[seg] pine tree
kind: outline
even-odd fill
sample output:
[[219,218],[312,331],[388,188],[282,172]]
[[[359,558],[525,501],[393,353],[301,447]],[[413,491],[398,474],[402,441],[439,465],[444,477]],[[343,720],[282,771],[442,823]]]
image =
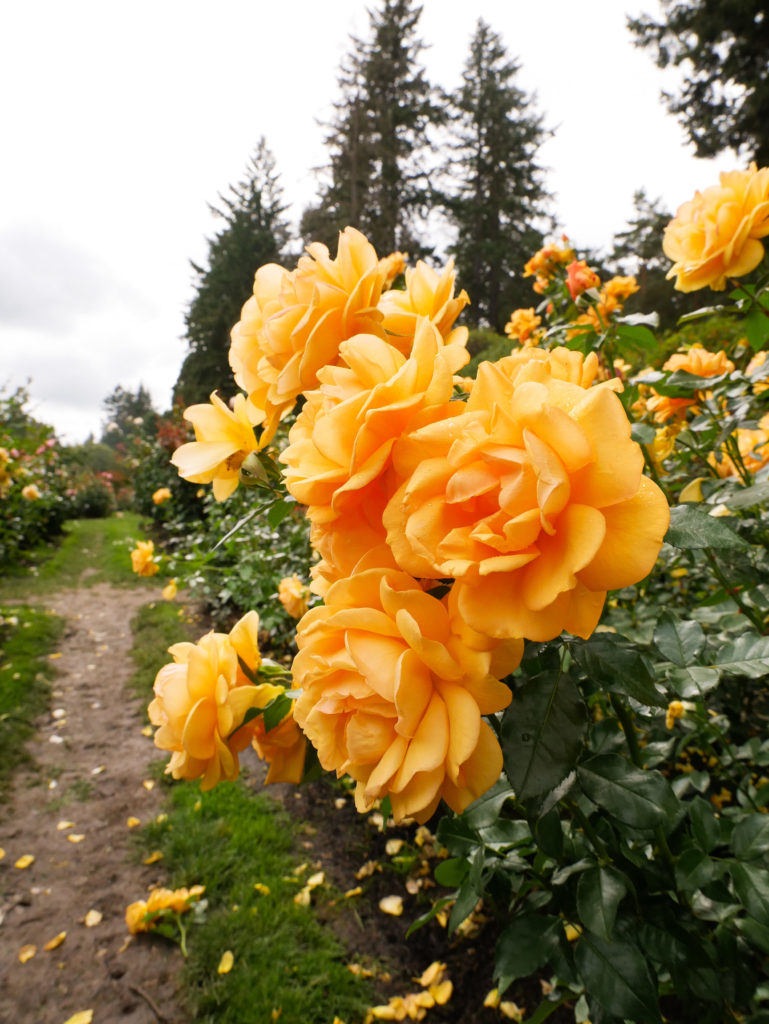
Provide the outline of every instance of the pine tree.
[[472,40],[461,87],[449,97],[454,111],[449,126],[452,153],[443,171],[449,185],[441,202],[457,235],[449,251],[455,256],[459,281],[472,297],[467,313],[469,321],[484,324],[501,331],[513,307],[532,304],[531,283],[522,279],[523,265],[542,243],[544,230],[549,226],[542,170],[535,162],[536,153],[547,134],[540,116],[531,112],[532,99],[513,83],[520,66],[510,59],[499,35],[480,19]]
[[174,398],[187,405],[207,401],[211,392],[217,388],[226,398],[236,391],[228,361],[231,328],[239,320],[242,307],[251,294],[255,272],[264,263],[279,262],[288,238],[288,229],[283,217],[285,209],[272,155],[262,138],[248,165],[245,180],[229,189],[228,195],[220,195],[220,207],[210,206],[211,211],[226,224],[209,242],[208,267],[192,264],[196,277],[196,293],[185,316],[186,334],[189,346],[174,389]]
[[424,251],[417,236],[416,220],[427,212],[430,196],[427,161],[429,126],[441,120],[432,90],[418,61],[423,45],[416,35],[421,9],[410,0],[384,0],[380,9],[370,13],[370,39],[366,42],[353,38],[353,52],[343,66],[339,83],[341,95],[326,141],[330,157],[327,183],[321,188],[318,203],[304,212],[301,227],[303,238],[329,243],[347,224],[361,229],[382,256],[398,248],[416,256]]
[[101,443],[113,448],[130,443],[133,438],[153,436],[155,430],[157,418],[149,391],[140,383],[135,393],[118,385],[103,401],[106,418],[103,428]]
[[767,70],[769,47],[769,6],[766,0],[660,0],[662,18],[658,21],[646,14],[627,22],[637,46],[653,49],[658,67],[684,67],[685,73],[677,95],[662,93],[668,110],[676,115],[696,149],[697,157],[712,157],[729,148],[762,166],[769,166],[769,76]]

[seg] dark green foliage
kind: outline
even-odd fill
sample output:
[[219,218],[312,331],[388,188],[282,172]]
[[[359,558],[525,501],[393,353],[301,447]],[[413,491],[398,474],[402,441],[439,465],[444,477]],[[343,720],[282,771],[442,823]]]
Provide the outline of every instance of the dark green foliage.
[[659,67],[682,67],[684,74],[677,94],[663,94],[668,110],[677,116],[700,157],[712,157],[729,148],[762,166],[769,164],[769,78],[767,74],[767,54],[769,50],[769,11],[765,0],[687,0],[661,0],[661,20],[645,15],[629,19],[628,24],[638,46],[652,49]]
[[450,157],[443,170],[449,184],[440,200],[457,235],[450,249],[456,260],[459,281],[473,300],[465,315],[473,324],[483,323],[500,332],[515,307],[532,304],[530,283],[522,278],[524,264],[542,244],[544,230],[551,226],[546,215],[542,169],[535,163],[537,151],[547,135],[541,116],[532,112],[532,99],[514,83],[520,66],[509,57],[498,34],[479,19],[463,74],[463,85],[451,96]]
[[245,180],[229,189],[228,195],[220,195],[220,207],[210,206],[211,212],[225,224],[222,230],[209,241],[208,265],[204,267],[192,264],[195,275],[195,295],[185,316],[186,334],[189,347],[174,389],[174,398],[187,405],[208,401],[211,392],[218,388],[226,397],[236,393],[228,360],[231,328],[239,321],[242,307],[251,294],[255,271],[266,263],[281,261],[288,235],[283,215],[285,210],[275,168],[275,160],[262,138],[247,167]]
[[414,6],[413,0],[383,0],[380,8],[370,12],[370,38],[366,41],[353,39],[353,52],[343,65],[339,83],[341,95],[326,140],[330,158],[327,183],[321,188],[318,204],[305,211],[300,229],[305,240],[323,240],[334,251],[337,232],[349,225],[361,229],[381,257],[399,248],[414,257],[424,251],[417,235],[416,220],[427,212],[430,196],[428,180],[429,125],[440,120],[440,114],[418,58],[423,45],[416,35],[421,8]]

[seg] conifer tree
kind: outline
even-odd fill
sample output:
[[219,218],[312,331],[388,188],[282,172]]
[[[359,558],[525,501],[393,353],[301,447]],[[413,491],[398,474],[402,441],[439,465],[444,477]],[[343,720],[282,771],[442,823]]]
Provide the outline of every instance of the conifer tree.
[[211,211],[225,223],[223,229],[209,241],[208,267],[192,264],[196,279],[196,291],[185,317],[186,335],[189,346],[174,389],[174,399],[182,401],[185,405],[208,401],[210,393],[217,388],[226,398],[235,392],[228,356],[231,329],[239,319],[242,307],[251,294],[255,272],[263,263],[280,262],[288,237],[288,229],[283,216],[286,207],[283,203],[273,156],[262,137],[247,167],[246,179],[219,197],[220,206],[210,206]]
[[547,195],[542,184],[543,171],[535,162],[536,154],[547,134],[540,116],[531,111],[532,99],[513,82],[520,66],[510,59],[499,35],[479,19],[460,88],[449,97],[452,106],[450,155],[443,172],[449,186],[443,192],[442,205],[457,236],[452,246],[461,285],[469,292],[472,302],[466,314],[471,323],[483,323],[500,332],[513,308],[532,303],[530,282],[522,278],[524,264],[540,246],[549,223],[546,214]]
[[430,196],[428,180],[429,126],[441,120],[432,89],[418,60],[423,46],[416,33],[422,7],[414,6],[413,0],[382,0],[380,9],[370,12],[370,38],[366,41],[352,38],[353,52],[343,67],[339,83],[341,95],[326,140],[330,156],[326,184],[321,188],[318,203],[304,212],[301,228],[304,239],[330,242],[347,224],[358,228],[367,236],[381,256],[399,248],[417,256],[423,251],[417,236],[416,220],[427,212]]

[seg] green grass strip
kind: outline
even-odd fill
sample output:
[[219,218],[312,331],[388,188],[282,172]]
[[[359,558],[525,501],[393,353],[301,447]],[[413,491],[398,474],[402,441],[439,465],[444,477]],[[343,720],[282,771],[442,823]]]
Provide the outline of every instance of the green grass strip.
[[136,669],[128,685],[145,705],[152,699],[155,676],[162,666],[173,660],[167,649],[172,645],[184,641],[197,641],[204,629],[189,622],[184,607],[172,602],[158,601],[141,606],[131,622],[131,626],[134,639],[131,653]]
[[17,600],[21,597],[49,593],[62,589],[105,582],[120,586],[142,585],[157,586],[158,577],[140,578],[132,572],[130,558],[131,541],[146,538],[140,517],[132,512],[104,519],[84,519],[71,521],[66,524],[64,537],[58,546],[49,545],[26,554],[32,567],[25,566],[12,570],[4,570],[0,596],[4,600]]
[[[297,905],[293,900],[312,867],[299,878],[293,875],[294,824],[285,811],[267,796],[251,794],[243,783],[223,784],[208,793],[201,793],[195,784],[177,784],[172,787],[167,819],[146,826],[142,837],[148,851],[161,850],[170,887],[203,883],[209,903],[204,922],[191,924],[187,937],[189,954],[182,977],[183,993],[191,1011],[193,1024],[242,1024],[246,1021],[270,1021],[278,1010],[280,1024],[331,1024],[335,1016],[349,1023],[362,1020],[372,997],[367,983],[347,970],[348,957],[333,934],[317,922],[312,909]],[[216,970],[226,949],[235,955],[231,973],[219,975]],[[253,887],[258,883],[270,890],[261,893]],[[314,898],[323,898],[321,889],[314,891]]]
[[49,707],[51,686],[49,681],[54,672],[54,664],[48,658],[63,630],[63,620],[55,615],[23,605],[15,606],[0,606],[0,752],[0,799],[6,798],[11,776],[16,766],[24,756],[24,744],[33,732],[35,719]]

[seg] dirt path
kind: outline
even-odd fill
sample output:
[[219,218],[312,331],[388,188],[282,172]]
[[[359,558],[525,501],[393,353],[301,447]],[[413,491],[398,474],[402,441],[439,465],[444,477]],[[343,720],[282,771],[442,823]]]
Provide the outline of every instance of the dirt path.
[[[0,1023],[7,1024],[61,1024],[78,1011],[93,1009],[93,1024],[156,1024],[157,1020],[182,1024],[183,1018],[176,1006],[175,979],[182,956],[170,945],[129,939],[123,916],[128,903],[145,896],[148,887],[161,881],[157,867],[131,864],[129,816],[145,822],[161,811],[159,788],[145,789],[148,761],[159,753],[142,733],[141,709],[124,685],[132,673],[130,622],[139,606],[160,596],[151,592],[120,589],[104,584],[44,598],[43,606],[67,618],[68,628],[60,643],[50,716],[44,719],[30,749],[36,764],[17,772],[12,804],[0,812],[0,844],[7,854],[0,862]],[[83,920],[90,909],[102,913],[100,924],[86,928]],[[37,946],[37,954],[23,964],[18,953],[26,944]],[[46,952],[43,945],[63,931],[67,936],[58,948]],[[15,861],[27,853],[36,859],[27,869],[15,868]]]

